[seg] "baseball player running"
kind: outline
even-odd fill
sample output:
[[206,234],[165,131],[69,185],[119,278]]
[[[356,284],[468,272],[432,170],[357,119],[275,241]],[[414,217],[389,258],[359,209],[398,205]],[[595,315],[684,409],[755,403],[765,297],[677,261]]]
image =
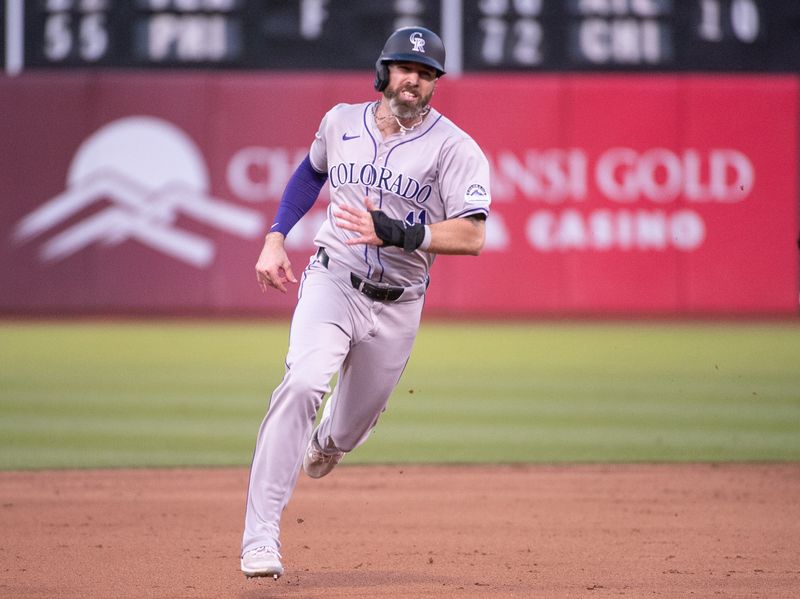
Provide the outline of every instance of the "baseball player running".
[[[279,548],[279,520],[294,488],[301,467],[312,479],[326,476],[347,454],[365,441],[376,424],[407,363],[419,325],[430,269],[436,254],[478,255],[483,247],[490,202],[488,162],[475,141],[429,104],[439,77],[445,74],[445,51],[441,39],[427,28],[411,27],[397,30],[388,38],[376,64],[375,89],[382,93],[379,101],[335,105],[323,118],[308,154],[288,182],[273,225],[256,264],[257,281],[265,292],[269,286],[285,293],[287,284],[298,282],[284,248],[285,235],[310,208],[327,180],[331,198],[326,219],[315,237],[317,251],[302,274],[291,328],[284,380],[274,391],[258,435],[250,473],[240,568],[246,576],[282,576],[283,570]],[[335,373],[339,378],[316,429],[311,429]]]

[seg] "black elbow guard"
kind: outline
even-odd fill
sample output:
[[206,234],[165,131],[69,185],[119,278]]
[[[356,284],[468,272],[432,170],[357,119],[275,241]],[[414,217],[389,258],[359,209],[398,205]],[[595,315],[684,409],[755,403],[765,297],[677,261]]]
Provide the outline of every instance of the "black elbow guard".
[[415,250],[423,243],[425,236],[425,227],[421,224],[408,225],[403,221],[399,219],[393,219],[388,216],[382,211],[378,210],[373,210],[371,214],[373,221],[376,235],[388,246],[394,246],[402,248],[407,252],[411,252]]

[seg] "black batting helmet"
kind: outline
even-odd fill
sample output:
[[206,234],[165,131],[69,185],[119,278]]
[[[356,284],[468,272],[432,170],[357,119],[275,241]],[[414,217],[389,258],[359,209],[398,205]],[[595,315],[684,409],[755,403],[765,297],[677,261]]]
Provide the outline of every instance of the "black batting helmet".
[[399,61],[417,62],[431,67],[436,70],[438,78],[444,74],[445,54],[444,44],[438,35],[429,29],[422,27],[406,27],[397,30],[389,36],[376,63],[376,76],[374,86],[377,91],[383,91],[388,84],[389,79],[387,63]]

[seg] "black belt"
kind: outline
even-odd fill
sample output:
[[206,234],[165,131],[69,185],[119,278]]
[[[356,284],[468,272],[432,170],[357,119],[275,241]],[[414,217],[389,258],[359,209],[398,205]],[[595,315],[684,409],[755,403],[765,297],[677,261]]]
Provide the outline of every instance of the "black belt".
[[[392,286],[386,284],[374,283],[369,280],[351,272],[350,278],[351,285],[358,291],[371,299],[378,301],[396,301],[405,291],[404,287]],[[330,259],[324,248],[320,247],[317,253],[318,258],[323,267],[328,268]]]

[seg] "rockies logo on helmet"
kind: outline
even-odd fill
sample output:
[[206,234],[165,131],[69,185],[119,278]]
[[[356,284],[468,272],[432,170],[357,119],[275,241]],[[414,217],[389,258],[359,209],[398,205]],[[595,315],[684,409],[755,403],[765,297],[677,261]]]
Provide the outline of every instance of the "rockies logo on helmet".
[[425,45],[425,40],[422,35],[419,31],[415,31],[409,38],[413,46],[412,51],[418,52],[425,53],[424,47]]
[[444,45],[440,37],[432,31],[423,27],[405,27],[397,30],[389,36],[376,63],[376,75],[374,85],[376,91],[383,91],[387,86],[389,81],[388,62],[414,62],[426,65],[436,70],[437,77],[444,75],[445,53]]

